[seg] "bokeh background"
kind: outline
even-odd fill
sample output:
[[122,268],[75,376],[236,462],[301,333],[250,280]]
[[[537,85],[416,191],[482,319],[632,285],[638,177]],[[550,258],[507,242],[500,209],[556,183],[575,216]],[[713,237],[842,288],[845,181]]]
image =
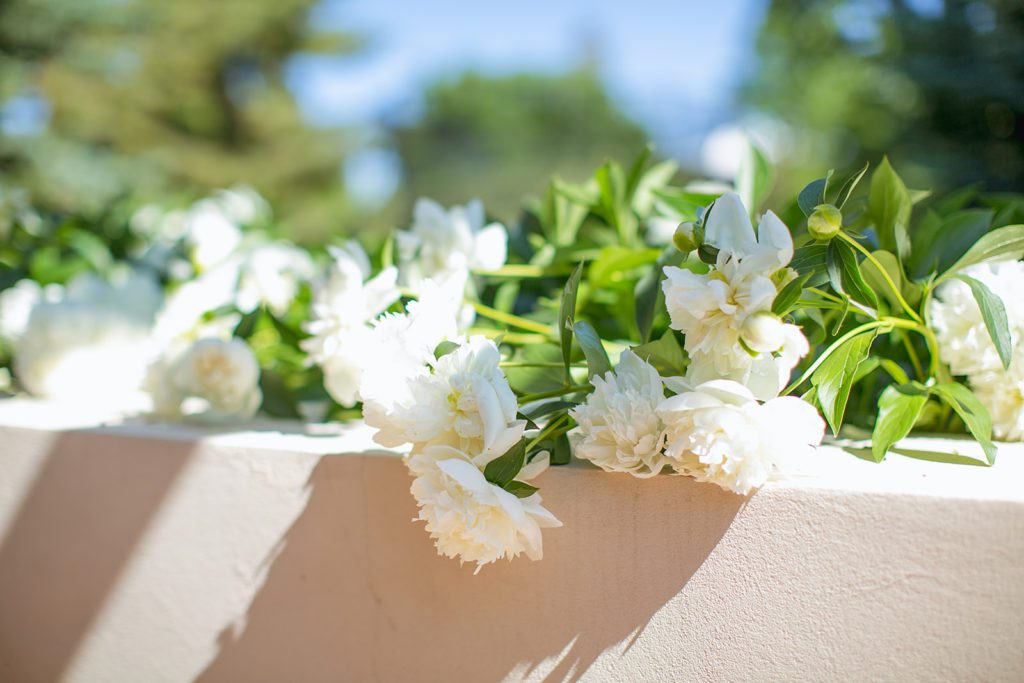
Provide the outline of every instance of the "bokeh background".
[[829,168],[850,169],[887,153],[910,186],[941,189],[977,182],[992,190],[1021,189],[1024,179],[1024,8],[1020,0],[755,0],[598,2],[587,0],[503,3],[315,0],[2,0],[0,12],[0,194],[25,188],[35,204],[56,211],[101,213],[114,203],[169,200],[243,182],[253,186],[274,205],[277,229],[298,242],[315,245],[352,233],[369,242],[408,221],[411,203],[423,194],[451,204],[479,196],[497,219],[511,220],[525,197],[542,192],[551,174],[580,181],[608,156],[627,161],[650,139],[660,156],[679,160],[682,177],[731,178],[747,135],[759,144],[780,168],[775,193],[787,197]]

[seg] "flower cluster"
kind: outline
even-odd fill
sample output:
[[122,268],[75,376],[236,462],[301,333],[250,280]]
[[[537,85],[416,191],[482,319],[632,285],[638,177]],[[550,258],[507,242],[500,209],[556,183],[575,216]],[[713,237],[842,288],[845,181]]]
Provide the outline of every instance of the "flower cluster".
[[979,282],[998,298],[1006,314],[1012,351],[1008,368],[1004,368],[971,287],[964,281],[956,279],[946,282],[938,289],[930,307],[931,317],[938,341],[942,359],[954,374],[965,376],[974,392],[990,413],[994,434],[999,438],[1016,441],[1024,440],[1024,348],[1020,345],[1024,337],[1024,300],[1020,297],[1024,289],[1024,261],[997,261],[978,264],[964,270],[963,274]]
[[[0,292],[0,364],[7,363],[20,387],[39,396],[94,401],[105,396],[116,410],[205,422],[249,419],[257,413],[313,419],[362,417],[381,446],[402,450],[418,515],[440,555],[482,566],[504,559],[543,557],[542,531],[562,524],[545,506],[533,481],[550,466],[577,460],[638,478],[678,474],[746,496],[814,453],[829,425],[836,435],[848,424],[873,433],[871,455],[879,461],[914,429],[970,431],[990,465],[997,455],[991,436],[1024,441],[1024,304],[1016,294],[1024,289],[1024,198],[965,195],[916,211],[917,200],[885,161],[873,172],[868,190],[851,199],[866,168],[835,188],[830,174],[807,185],[787,212],[751,218],[768,192],[764,173],[745,173],[740,195],[719,184],[668,185],[678,167],[670,160],[650,165],[647,153],[627,168],[609,161],[582,185],[557,180],[517,223],[514,242],[503,224],[489,220],[480,201],[447,208],[425,198],[415,204],[410,227],[395,232],[378,253],[369,254],[354,240],[311,252],[270,237],[270,207],[244,186],[218,191],[176,211],[144,206],[129,221],[133,237],[117,248],[128,260],[105,269],[113,254],[46,275],[37,258],[19,271],[31,274]],[[10,223],[24,241],[67,233],[58,221],[19,210]],[[973,246],[943,239],[968,225],[984,234]],[[88,235],[47,253],[70,253],[96,242]],[[0,389],[13,381],[0,365]],[[71,274],[94,268],[104,276]]]

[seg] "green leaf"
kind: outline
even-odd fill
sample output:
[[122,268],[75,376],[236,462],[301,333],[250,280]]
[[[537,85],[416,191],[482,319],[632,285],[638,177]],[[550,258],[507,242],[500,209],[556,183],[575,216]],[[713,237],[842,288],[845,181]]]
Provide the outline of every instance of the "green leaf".
[[588,272],[588,281],[593,288],[603,288],[626,279],[625,274],[636,269],[657,261],[661,253],[661,249],[638,249],[621,246],[610,246],[602,249],[597,257],[592,263]]
[[774,183],[774,171],[770,161],[762,150],[752,142],[748,142],[748,151],[742,162],[737,174],[736,183],[737,190],[749,212],[755,214],[770,192]]
[[842,424],[850,392],[859,366],[867,357],[872,343],[876,335],[876,330],[872,329],[856,335],[838,345],[812,375],[811,382],[817,390],[817,399],[825,417],[836,436]]
[[586,359],[588,367],[588,377],[601,376],[610,371],[612,368],[606,352],[596,331],[590,324],[584,321],[573,322],[573,330]]
[[514,480],[505,484],[502,488],[506,491],[514,495],[519,498],[526,498],[536,493],[539,489],[533,485],[523,482]]
[[688,361],[687,355],[679,343],[672,329],[668,329],[659,339],[631,348],[637,356],[651,364],[659,373],[663,377],[681,376],[685,372]]
[[233,336],[243,339],[247,339],[251,337],[264,310],[261,306],[242,316],[233,333]]
[[1024,225],[1017,224],[995,229],[983,236],[957,261],[937,279],[936,284],[945,280],[971,265],[995,259],[1016,260],[1024,257]]
[[435,347],[434,354],[435,359],[439,359],[457,349],[460,345],[454,341],[444,340]]
[[526,439],[521,439],[505,453],[487,464],[484,470],[485,479],[489,482],[503,488],[512,481],[520,472],[525,462],[525,453]]
[[930,387],[931,392],[952,408],[963,421],[968,430],[981,446],[989,465],[994,464],[996,456],[996,446],[991,442],[992,428],[991,418],[987,410],[971,390],[961,384],[953,382],[943,382]]
[[870,165],[869,163],[865,163],[864,167],[845,181],[841,187],[836,199],[834,205],[841,210],[848,200],[854,190],[866,173]]
[[841,239],[833,239],[828,243],[827,260],[827,269],[833,288],[859,302],[874,309],[878,309],[878,300],[874,292],[864,279],[856,254],[851,246]]
[[1003,301],[979,280],[960,273],[957,278],[968,284],[981,312],[987,330],[994,344],[1004,368],[1009,370],[1012,354],[1012,339],[1010,333],[1007,315]]
[[[508,367],[503,369],[512,389],[519,394],[529,394],[542,393],[555,390],[565,386],[564,379],[549,367]],[[528,363],[554,363],[562,360],[560,349],[556,344],[535,344],[521,347],[517,349],[513,360]]]
[[566,282],[560,302],[558,318],[558,326],[560,337],[562,354],[567,380],[570,374],[571,348],[573,332],[572,324],[574,320],[579,284],[582,273],[583,263],[579,263]]
[[645,342],[649,340],[655,317],[665,297],[661,285],[664,268],[668,266],[676,266],[682,263],[687,256],[672,246],[668,246],[662,253],[654,265],[638,282],[634,290],[635,302],[635,318],[640,337]]
[[798,205],[805,216],[809,216],[817,206],[826,202],[825,198],[828,182],[834,172],[830,169],[826,176],[813,181],[803,188],[800,192],[797,199]]
[[991,209],[969,209],[955,212],[943,218],[931,212],[926,214],[926,219],[921,221],[914,233],[914,248],[908,263],[908,271],[916,278],[923,279],[935,272],[943,272],[948,268],[990,230],[994,213]]
[[912,207],[911,196],[904,183],[892,168],[887,158],[883,158],[881,163],[872,176],[868,198],[867,212],[875,227],[880,247],[897,254],[901,261],[910,255],[909,223]]
[[803,291],[804,286],[814,273],[805,272],[789,282],[779,291],[772,305],[772,313],[781,316],[787,315],[799,299]]
[[551,452],[550,460],[551,466],[559,466],[568,464],[571,460],[571,449],[567,434],[563,433],[554,440],[554,446]]
[[575,407],[577,404],[573,402],[558,400],[544,402],[528,411],[522,411],[522,415],[531,420],[536,420],[547,415]]
[[916,384],[890,385],[882,393],[878,402],[879,411],[872,435],[872,453],[876,462],[881,462],[889,448],[910,433],[928,400],[928,391],[923,386]]

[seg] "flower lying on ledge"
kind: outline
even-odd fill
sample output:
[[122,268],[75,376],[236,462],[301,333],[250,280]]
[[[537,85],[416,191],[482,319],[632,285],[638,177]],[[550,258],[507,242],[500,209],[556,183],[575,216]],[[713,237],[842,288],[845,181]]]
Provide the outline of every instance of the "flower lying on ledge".
[[592,378],[594,389],[585,402],[569,412],[578,423],[582,437],[576,444],[575,454],[608,472],[626,472],[638,477],[647,477],[657,475],[667,464],[663,451],[665,443],[665,425],[656,410],[665,397],[663,382],[656,369],[632,352],[627,350],[622,353],[616,371]]
[[779,397],[760,404],[745,386],[729,380],[714,380],[665,400],[658,409],[667,426],[666,457],[675,471],[744,495],[763,485],[774,472],[782,470],[787,459],[809,455],[824,437],[824,423],[813,406],[796,397]]
[[448,446],[432,445],[409,458],[409,469],[415,476],[410,490],[419,507],[418,519],[426,522],[426,530],[435,541],[439,555],[477,563],[477,572],[484,565],[505,558],[510,560],[522,553],[534,561],[543,557],[541,529],[563,526],[543,505],[540,495],[535,492],[525,497],[520,497],[488,481],[468,453]]

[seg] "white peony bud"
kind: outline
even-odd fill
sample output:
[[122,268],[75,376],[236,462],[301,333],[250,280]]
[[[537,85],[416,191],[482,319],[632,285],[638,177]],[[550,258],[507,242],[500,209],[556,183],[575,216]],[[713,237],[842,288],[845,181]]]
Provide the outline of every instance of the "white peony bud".
[[777,351],[781,348],[785,340],[785,325],[779,317],[769,312],[759,312],[747,317],[741,325],[740,337],[745,345],[751,350],[758,353],[768,353]]

